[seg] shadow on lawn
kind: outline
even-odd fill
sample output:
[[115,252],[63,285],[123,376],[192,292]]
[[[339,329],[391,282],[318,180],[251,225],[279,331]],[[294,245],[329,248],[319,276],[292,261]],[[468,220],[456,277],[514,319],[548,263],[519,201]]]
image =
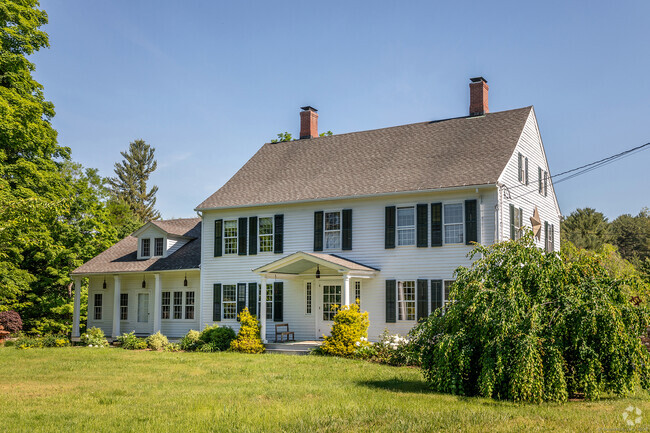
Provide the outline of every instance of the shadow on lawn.
[[424,381],[412,380],[406,380],[391,379],[387,380],[381,380],[359,381],[358,384],[366,387],[385,390],[395,392],[418,393],[428,393],[432,392],[427,386]]

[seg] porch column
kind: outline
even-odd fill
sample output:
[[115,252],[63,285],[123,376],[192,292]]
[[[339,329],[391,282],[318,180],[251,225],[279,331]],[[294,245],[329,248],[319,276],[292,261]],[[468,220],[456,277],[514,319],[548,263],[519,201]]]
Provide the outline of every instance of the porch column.
[[73,318],[72,337],[76,338],[80,337],[80,299],[81,281],[81,277],[75,277],[73,281],[74,281],[74,288],[73,311]]
[[350,278],[348,274],[344,274],[343,277],[343,304],[347,306],[348,305],[350,305]]
[[118,275],[114,275],[114,283],[113,312],[113,316],[112,337],[116,338],[121,335],[120,326],[120,305],[121,283],[121,277]]
[[259,313],[260,321],[260,331],[262,342],[266,344],[267,343],[266,334],[266,309],[267,311],[266,305],[267,295],[266,291],[267,289],[266,282],[266,278],[263,274],[261,277],[260,304],[260,309]]
[[154,316],[153,321],[153,332],[154,334],[159,331],[161,331],[161,289],[162,291],[160,274],[156,273],[154,276],[154,305],[153,312]]

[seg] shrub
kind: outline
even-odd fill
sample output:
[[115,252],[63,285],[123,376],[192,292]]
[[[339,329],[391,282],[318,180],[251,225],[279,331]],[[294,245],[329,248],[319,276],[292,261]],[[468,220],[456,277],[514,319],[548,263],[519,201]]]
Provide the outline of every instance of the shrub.
[[142,338],[136,337],[134,330],[130,333],[125,333],[117,338],[117,340],[122,348],[128,350],[140,350],[147,349],[148,345],[146,340]]
[[461,395],[474,395],[525,402],[566,401],[569,396],[583,396],[589,400],[597,400],[603,391],[623,396],[633,390],[639,382],[645,390],[650,388],[650,355],[638,338],[647,327],[650,312],[646,306],[634,306],[627,295],[633,282],[613,278],[597,259],[587,254],[577,254],[569,260],[566,254],[547,253],[536,247],[529,235],[518,241],[504,242],[487,247],[477,246],[470,255],[481,257],[468,268],[458,267],[445,314],[436,311],[413,332],[422,351],[422,368],[426,380],[435,391]]
[[197,349],[200,344],[200,333],[195,330],[190,330],[186,335],[181,338],[180,343],[180,349],[187,351],[193,351]]
[[372,359],[378,362],[396,366],[401,366],[408,365],[415,366],[419,365],[419,346],[416,345],[412,338],[407,337],[403,337],[398,334],[391,335],[386,329],[381,335],[378,342],[373,345],[376,353]]
[[200,334],[199,339],[203,344],[211,344],[214,349],[217,349],[211,351],[224,351],[229,349],[232,341],[237,337],[233,329],[229,327],[219,327],[218,325],[214,325],[205,328]]
[[259,323],[256,317],[250,314],[248,308],[244,308],[239,315],[240,323],[240,328],[236,339],[231,342],[230,346],[230,350],[247,353],[263,353],[265,349],[260,337],[260,328]]
[[19,314],[15,311],[5,311],[0,313],[0,324],[5,328],[3,329],[13,334],[17,333],[22,330],[23,324],[22,320]]
[[19,349],[39,348],[56,347],[65,347],[70,346],[70,342],[66,335],[57,335],[35,336],[29,336],[21,335],[13,342],[13,346]]
[[146,343],[149,348],[153,350],[159,351],[163,349],[170,344],[166,336],[164,336],[159,330],[157,333],[153,334],[146,338]]
[[109,344],[105,337],[104,333],[101,329],[96,327],[92,327],[86,331],[86,333],[82,334],[80,338],[80,342],[84,345],[90,347],[107,347]]
[[213,343],[203,343],[198,346],[197,349],[199,352],[203,352],[207,353],[216,352],[220,351],[220,350],[215,342],[211,342]]
[[336,314],[333,319],[333,323],[330,336],[326,336],[321,347],[322,352],[326,354],[345,357],[353,357],[359,347],[367,345],[367,330],[369,325],[368,312],[360,312],[359,305],[353,304],[348,306],[343,306]]
[[174,343],[169,343],[168,345],[164,347],[163,351],[168,352],[179,352],[182,350],[180,346],[180,344]]

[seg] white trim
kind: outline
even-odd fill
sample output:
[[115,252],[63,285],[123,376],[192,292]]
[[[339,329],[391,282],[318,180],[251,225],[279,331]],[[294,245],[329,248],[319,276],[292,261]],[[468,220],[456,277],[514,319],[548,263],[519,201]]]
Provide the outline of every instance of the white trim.
[[[457,200],[442,201],[441,217],[442,223],[442,229],[443,245],[466,245],[466,235],[465,208],[465,204],[464,200],[459,201]],[[459,203],[461,206],[461,223],[447,223],[445,216],[445,207],[448,205],[458,205]],[[447,225],[458,225],[461,224],[462,234],[462,238],[461,242],[448,242],[445,229]],[[477,225],[478,225],[479,219],[477,214]],[[479,209],[477,205],[477,212],[478,214]],[[477,226],[477,236],[478,238],[478,228]]]
[[[328,210],[323,210],[323,251],[332,252],[338,252],[342,251],[342,231],[343,227],[342,216],[342,209],[332,209]],[[328,213],[331,214],[338,213],[339,230],[326,230],[326,217]],[[326,241],[328,232],[333,233],[338,232],[338,248],[327,248]]]
[[[257,254],[273,254],[275,247],[275,215],[257,215]],[[271,251],[261,251],[261,235],[260,224],[262,218],[269,218],[271,221],[271,226],[272,230],[270,235],[271,239]],[[263,236],[269,236],[268,234]]]
[[[402,204],[395,206],[395,247],[417,247],[417,204]],[[399,222],[399,218],[398,214],[400,209],[409,209],[413,209],[413,224],[412,229],[408,225],[401,229],[404,230],[413,230],[413,243],[409,244],[399,245],[399,233],[400,229]]]
[[[228,256],[226,255],[233,256],[238,255],[239,251],[239,218],[233,219],[223,219],[222,226],[222,242],[223,242],[222,246],[223,256]],[[234,220],[236,233],[235,236],[226,236],[226,222],[233,222]],[[235,239],[235,252],[226,252],[226,239]]]

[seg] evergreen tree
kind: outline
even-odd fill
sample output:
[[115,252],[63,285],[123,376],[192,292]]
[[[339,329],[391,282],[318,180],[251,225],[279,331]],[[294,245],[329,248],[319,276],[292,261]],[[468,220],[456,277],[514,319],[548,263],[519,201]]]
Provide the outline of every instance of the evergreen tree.
[[602,246],[607,240],[608,230],[608,222],[606,217],[601,213],[592,208],[585,208],[583,209],[577,209],[568,216],[561,224],[561,231],[562,241],[569,241],[579,248],[590,250],[596,250]]
[[151,174],[157,167],[157,162],[154,158],[155,149],[140,138],[130,143],[128,151],[122,151],[123,160],[115,165],[115,172],[116,176],[108,179],[108,183],[114,196],[128,205],[139,220],[144,222],[160,218],[159,212],[154,208],[156,201],[155,195],[159,188],[155,185],[148,191],[147,182]]

